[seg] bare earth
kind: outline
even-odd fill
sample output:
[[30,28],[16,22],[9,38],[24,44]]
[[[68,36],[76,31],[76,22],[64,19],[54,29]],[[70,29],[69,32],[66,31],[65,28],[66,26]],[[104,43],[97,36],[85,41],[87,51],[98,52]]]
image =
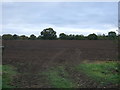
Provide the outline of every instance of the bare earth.
[[[117,60],[118,51],[117,46],[118,45],[114,42],[109,40],[5,40],[7,41],[3,41],[3,46],[4,44],[5,48],[3,52],[2,63],[4,64],[8,64],[12,65],[16,67],[18,72],[23,74],[19,76],[18,76],[14,82],[14,84],[20,85],[18,86],[21,87],[26,88],[24,87],[33,88],[41,88],[46,87],[44,88],[51,87],[45,82],[44,81],[46,80],[40,79],[40,77],[38,75],[39,72],[45,71],[51,67],[57,66],[59,65],[63,65],[63,64],[69,67],[69,68],[73,66],[74,65],[80,64],[82,61],[87,60],[91,61],[96,60]],[[85,77],[84,76],[81,75],[81,78]],[[73,73],[73,76],[77,75]],[[71,69],[68,69],[68,73],[69,71]],[[95,86],[90,86],[93,87],[97,87]]]

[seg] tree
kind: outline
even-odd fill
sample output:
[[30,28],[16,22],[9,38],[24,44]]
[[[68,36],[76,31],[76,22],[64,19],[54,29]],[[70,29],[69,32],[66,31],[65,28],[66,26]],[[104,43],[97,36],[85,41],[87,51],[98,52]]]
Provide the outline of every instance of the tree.
[[84,40],[85,39],[84,35],[76,35],[75,38],[75,40]]
[[19,38],[19,36],[15,34],[12,36],[14,40],[18,40]]
[[96,36],[98,36],[98,40],[106,40],[108,38],[104,35],[106,34],[101,34],[103,35],[100,34],[98,35]]
[[41,33],[41,37],[44,39],[52,40],[57,38],[56,32],[51,28],[48,28],[44,29]]
[[70,34],[69,36],[69,40],[75,40],[75,35]]
[[28,40],[28,37],[24,35],[22,35],[21,34],[20,39],[24,40]]
[[61,40],[66,40],[68,37],[66,34],[62,33],[61,34],[60,32],[59,37]]
[[42,39],[41,35],[40,34],[37,38],[38,40]]
[[37,37],[33,34],[29,36],[31,37],[28,39],[32,40],[35,40],[36,38]]
[[98,38],[98,36],[97,35],[93,33],[94,34],[89,34],[87,38],[90,40],[97,40]]
[[0,34],[0,40],[2,40],[2,36]]
[[109,39],[116,39],[116,33],[112,31],[111,31],[107,33],[109,34],[108,35]]
[[13,38],[11,34],[4,34],[3,36],[2,34],[2,39],[5,40],[12,40]]

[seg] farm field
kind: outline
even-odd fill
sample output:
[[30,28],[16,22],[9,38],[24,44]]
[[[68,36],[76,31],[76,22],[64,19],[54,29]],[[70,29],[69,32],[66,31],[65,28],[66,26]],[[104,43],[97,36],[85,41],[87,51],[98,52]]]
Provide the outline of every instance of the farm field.
[[[95,80],[86,75],[86,73],[82,72],[85,70],[86,72],[87,70],[85,67],[81,66],[79,68],[79,65],[85,63],[85,62],[90,63],[95,62],[99,63],[103,62],[107,63],[108,62],[112,62],[116,67],[116,62],[118,59],[118,50],[117,45],[114,41],[108,40],[5,40],[2,42],[5,47],[3,51],[2,64],[12,66],[16,72],[13,76],[14,77],[10,84],[12,86],[15,88],[100,88],[98,87],[105,88],[117,87],[118,86],[118,82],[116,78],[117,76],[115,77],[115,81],[114,79],[106,81],[109,83],[105,84],[104,82],[95,82]],[[115,73],[119,72],[118,70],[114,72],[116,76],[117,74]],[[82,67],[84,68],[83,71],[79,71],[77,71],[82,69]],[[106,65],[108,64],[103,64]]]

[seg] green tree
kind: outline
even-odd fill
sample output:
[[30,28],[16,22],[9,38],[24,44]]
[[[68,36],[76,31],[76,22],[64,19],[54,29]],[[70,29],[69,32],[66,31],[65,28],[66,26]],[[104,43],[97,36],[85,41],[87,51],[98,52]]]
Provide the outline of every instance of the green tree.
[[101,34],[103,35],[100,34],[98,35],[96,36],[98,36],[98,40],[106,40],[108,38],[104,35],[106,34]]
[[90,34],[86,37],[90,40],[97,40],[98,38],[98,36],[97,35],[93,33],[94,34]]
[[15,34],[12,36],[14,40],[18,40],[19,38],[19,36]]
[[24,35],[21,35],[20,38],[22,40],[28,40],[28,37]]
[[68,37],[65,33],[61,33],[60,32],[59,37],[61,40],[65,40],[69,38]]
[[39,40],[43,39],[42,38],[42,36],[40,35],[36,38]]
[[13,38],[14,37],[10,34],[4,34],[3,36],[2,34],[2,39],[5,40],[12,40]]
[[51,40],[58,38],[57,37],[56,32],[51,28],[48,28],[44,29],[41,33],[41,37],[46,40],[46,39]]
[[68,37],[69,37],[69,40],[75,40],[75,35],[70,34]]
[[28,39],[32,40],[35,40],[36,38],[37,37],[33,34],[29,36],[31,37]]
[[2,36],[0,34],[0,40],[2,40]]
[[76,35],[75,38],[75,40],[84,40],[85,39],[84,35]]
[[116,37],[117,37],[115,32],[111,31],[109,33],[108,31],[108,36],[110,40],[116,39]]

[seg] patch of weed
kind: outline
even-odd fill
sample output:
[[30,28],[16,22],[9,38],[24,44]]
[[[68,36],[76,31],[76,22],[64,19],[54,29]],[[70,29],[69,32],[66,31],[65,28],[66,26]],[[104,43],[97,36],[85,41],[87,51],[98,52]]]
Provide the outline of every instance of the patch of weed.
[[13,87],[15,86],[11,85],[13,78],[17,73],[15,70],[15,67],[14,67],[10,65],[3,65],[1,66],[2,68],[2,88],[15,88]]
[[55,68],[52,68],[47,72],[42,73],[48,78],[49,83],[51,83],[51,85],[55,88],[71,88],[75,87],[74,83],[69,79],[69,76],[67,72],[66,72],[64,67],[63,66],[59,66]]
[[106,62],[100,62],[88,63],[86,62],[79,65],[75,67],[76,70],[82,72],[88,76],[88,77],[93,78],[97,83],[98,81],[101,85],[112,84],[119,84],[120,82],[119,83],[120,77],[118,73],[120,72],[120,69],[119,71],[118,67],[120,64],[118,62],[112,61],[108,61]]
[[0,90],[2,87],[2,65],[0,65]]

